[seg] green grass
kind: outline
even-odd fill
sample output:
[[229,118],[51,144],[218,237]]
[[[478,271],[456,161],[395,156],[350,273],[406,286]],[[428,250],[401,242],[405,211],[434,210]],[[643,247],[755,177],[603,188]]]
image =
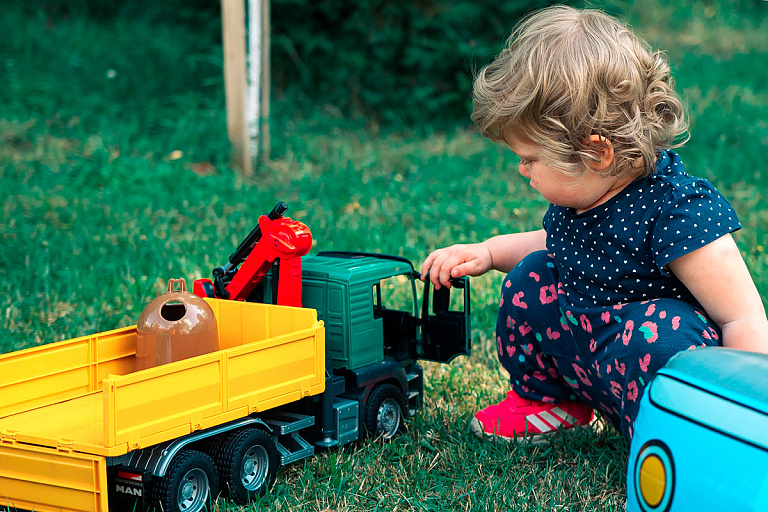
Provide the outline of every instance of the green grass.
[[466,422],[471,412],[492,400],[498,400],[499,390],[505,389],[504,378],[495,368],[497,364],[482,351],[468,360],[448,366],[427,365],[426,407],[410,424],[406,434],[387,444],[368,442],[317,457],[283,470],[271,495],[262,504],[274,510],[469,510],[478,511],[623,510],[625,497],[624,485],[627,441],[611,429],[598,434],[591,431],[566,432],[543,445],[491,443],[478,440],[466,433]]
[[[253,178],[243,179],[229,168],[221,74],[221,47],[184,27],[138,19],[95,23],[76,17],[48,20],[43,15],[10,6],[0,16],[0,76],[5,87],[0,88],[0,188],[3,197],[0,231],[0,350],[9,351],[132,324],[168,278],[209,276],[275,201],[288,201],[291,216],[311,226],[316,250],[362,250],[404,255],[418,264],[433,248],[539,226],[546,204],[516,177],[516,160],[501,148],[483,140],[468,127],[446,133],[431,125],[391,133],[342,116],[330,106],[298,111],[290,98],[275,93],[272,160],[262,165]],[[565,433],[541,447],[475,441],[464,430],[475,409],[499,400],[507,387],[491,350],[500,274],[473,279],[474,355],[446,366],[427,365],[426,406],[401,437],[389,444],[358,443],[282,469],[274,490],[261,504],[275,510],[624,510],[627,442],[613,431]],[[691,172],[711,179],[734,204],[745,227],[736,237],[763,297],[768,297],[768,258],[764,249],[768,222],[768,174],[763,163],[768,144],[768,35],[765,2],[706,3],[617,3],[611,9],[629,15],[654,46],[667,49],[692,117],[692,140],[680,151]],[[221,501],[220,510],[238,509]]]

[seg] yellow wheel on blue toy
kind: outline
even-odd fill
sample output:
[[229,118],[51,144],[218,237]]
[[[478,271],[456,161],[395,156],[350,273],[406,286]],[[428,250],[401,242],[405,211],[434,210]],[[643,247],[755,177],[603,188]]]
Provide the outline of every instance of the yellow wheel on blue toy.
[[670,508],[674,491],[675,476],[673,459],[668,447],[660,441],[649,441],[641,449],[636,462],[635,471],[635,489],[640,508],[645,512],[666,512]]

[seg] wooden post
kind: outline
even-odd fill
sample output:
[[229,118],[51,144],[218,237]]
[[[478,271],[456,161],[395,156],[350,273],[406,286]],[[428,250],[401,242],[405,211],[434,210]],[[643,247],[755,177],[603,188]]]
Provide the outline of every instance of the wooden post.
[[245,19],[244,0],[222,0],[222,22],[227,123],[228,136],[232,145],[232,154],[233,162],[245,177],[252,175],[252,167],[249,144],[249,135],[247,123],[247,85],[246,62]]
[[270,103],[270,4],[269,0],[248,0],[248,77],[249,81],[248,94],[248,121],[251,151],[263,161],[270,160],[270,134],[269,125]]
[[247,53],[248,67],[248,103],[247,115],[251,150],[258,158],[259,152],[261,113],[261,99],[262,45],[262,0],[247,0],[248,24],[248,49]]
[[270,149],[271,143],[269,122],[270,110],[270,99],[271,91],[270,84],[271,80],[270,71],[271,61],[270,57],[271,49],[270,40],[271,34],[270,29],[271,23],[270,4],[270,0],[261,0],[262,4],[262,9],[261,18],[262,28],[261,33],[262,37],[261,80],[260,95],[261,109],[261,115],[258,121],[261,129],[261,154],[263,161],[269,161],[270,157]]

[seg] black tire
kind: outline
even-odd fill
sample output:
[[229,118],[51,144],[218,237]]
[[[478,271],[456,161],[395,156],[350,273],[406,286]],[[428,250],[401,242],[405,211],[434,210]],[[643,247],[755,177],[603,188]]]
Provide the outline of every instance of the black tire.
[[226,496],[239,505],[245,505],[264,495],[274,482],[279,466],[279,456],[276,446],[270,434],[257,428],[248,428],[238,430],[224,437],[215,445],[213,455],[218,472],[222,488]]
[[378,386],[372,391],[365,406],[364,422],[368,435],[374,438],[388,440],[394,438],[403,427],[403,415],[405,400],[403,393],[397,386],[386,383]]
[[181,450],[173,459],[164,477],[156,479],[152,486],[150,509],[154,508],[167,512],[200,512],[207,508],[218,495],[219,483],[218,475],[213,461],[209,455],[195,450]]

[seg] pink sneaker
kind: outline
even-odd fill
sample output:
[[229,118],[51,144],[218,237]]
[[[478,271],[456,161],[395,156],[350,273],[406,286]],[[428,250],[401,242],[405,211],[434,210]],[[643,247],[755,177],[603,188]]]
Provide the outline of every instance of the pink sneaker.
[[538,440],[544,435],[554,432],[558,429],[565,429],[588,424],[593,416],[593,409],[579,401],[562,401],[558,404],[554,404],[522,398],[513,391],[509,391],[506,398],[498,404],[492,405],[481,410],[470,420],[469,431],[480,437],[496,437],[508,440],[523,436]]

